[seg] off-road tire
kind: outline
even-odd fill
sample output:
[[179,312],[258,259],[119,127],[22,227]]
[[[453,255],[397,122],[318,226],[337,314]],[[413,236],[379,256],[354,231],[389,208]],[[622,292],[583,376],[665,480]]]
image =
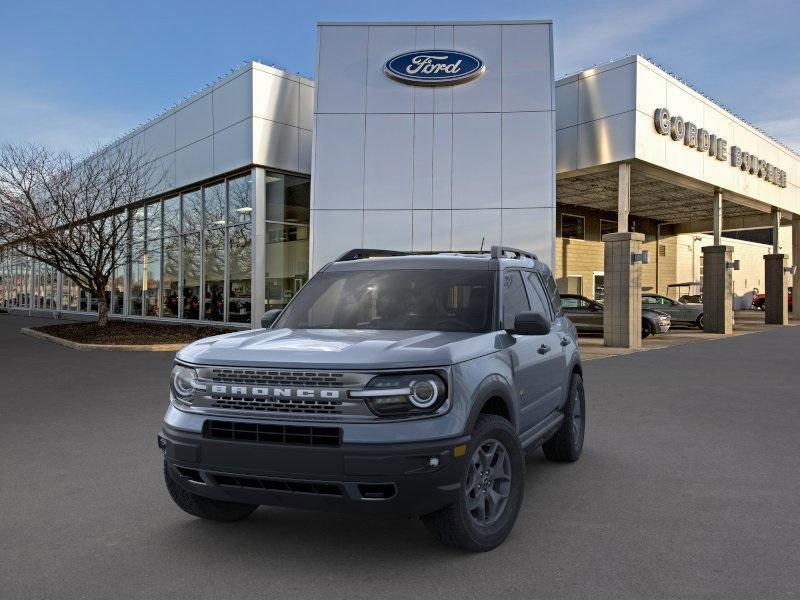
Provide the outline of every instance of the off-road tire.
[[[436,512],[423,516],[422,521],[431,534],[444,544],[471,552],[483,552],[491,550],[503,542],[511,531],[517,518],[523,500],[525,463],[524,454],[517,435],[511,424],[501,417],[493,415],[481,415],[477,422],[466,454],[458,500],[454,503]],[[499,441],[505,450],[510,461],[511,480],[507,501],[496,522],[486,526],[478,525],[467,507],[467,479],[472,467],[472,458],[478,447],[491,440]]]
[[641,339],[645,339],[652,334],[654,334],[653,328],[649,321],[642,319],[642,326]]
[[190,492],[184,489],[173,479],[171,471],[165,460],[164,465],[164,476],[167,489],[175,504],[187,513],[196,517],[215,521],[232,522],[244,519],[256,509],[259,505],[246,504],[216,500],[204,497]]
[[[578,460],[582,452],[585,430],[585,393],[581,375],[573,372],[571,380],[568,399],[564,407],[564,419],[556,434],[546,441],[542,447],[547,459],[557,462],[574,462]],[[576,424],[576,416],[580,417]],[[576,415],[576,406],[579,411]]]
[[696,325],[700,330],[704,330],[704,314],[702,313],[697,317],[696,321]]

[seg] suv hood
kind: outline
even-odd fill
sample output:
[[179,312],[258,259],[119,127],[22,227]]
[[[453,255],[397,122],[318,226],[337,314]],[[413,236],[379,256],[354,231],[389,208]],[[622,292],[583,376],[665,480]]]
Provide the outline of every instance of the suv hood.
[[199,340],[178,351],[176,358],[187,363],[207,365],[298,368],[365,369],[407,368],[446,366],[491,353],[498,349],[496,345],[497,332],[483,333],[420,331],[342,330],[338,329],[261,329],[232,333]]

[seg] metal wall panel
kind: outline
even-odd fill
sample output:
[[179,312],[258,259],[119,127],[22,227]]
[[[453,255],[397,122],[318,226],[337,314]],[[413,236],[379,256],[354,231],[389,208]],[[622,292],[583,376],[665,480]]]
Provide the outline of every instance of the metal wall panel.
[[559,130],[567,127],[576,126],[578,123],[578,81],[576,80],[569,83],[555,87],[556,107],[556,129]]
[[502,243],[509,246],[527,249],[533,252],[544,262],[550,265],[554,265],[554,238],[553,233],[555,225],[555,208],[550,207],[546,208],[503,209],[501,213]]
[[635,126],[635,112],[631,111],[617,115],[580,124],[578,128],[578,168],[583,169],[612,162],[628,160],[632,158],[634,154]]
[[556,131],[556,173],[572,171],[578,169],[578,126],[573,126]]
[[254,107],[253,98],[253,78],[255,71],[252,76],[248,73],[244,73],[224,83],[212,91],[214,132],[219,131],[228,127],[252,116]]
[[453,114],[453,124],[452,205],[453,209],[501,207],[501,117],[500,113]]
[[480,248],[482,240],[485,248],[489,248],[492,244],[499,244],[501,240],[501,209],[478,209],[452,210],[452,250],[476,250]]
[[502,111],[501,100],[502,65],[501,34],[500,25],[488,26],[454,26],[454,48],[482,57],[486,70],[482,76],[470,83],[453,87],[453,113],[484,112],[498,112]]
[[413,151],[413,195],[412,204],[414,209],[427,208],[433,208],[433,130],[433,114],[415,114],[414,118]]
[[221,173],[234,170],[252,159],[253,119],[248,118],[240,122],[216,133],[213,137],[213,168],[215,173]]
[[312,130],[313,126],[314,100],[314,87],[310,85],[300,84],[299,87],[299,127],[308,130]]
[[413,87],[399,83],[385,76],[383,68],[387,58],[408,50],[414,48],[416,33],[416,28],[412,26],[398,27],[370,27],[368,47],[366,84],[367,88],[367,113],[413,113]]
[[144,150],[151,159],[162,157],[175,151],[175,114],[166,116],[166,117],[154,123],[144,131]]
[[636,77],[635,64],[629,63],[622,66],[601,71],[596,74],[584,77],[579,80],[579,97],[578,110],[579,122],[582,123],[626,112],[635,110],[635,87]]
[[535,25],[502,25],[502,112],[521,111],[549,111],[552,106],[551,42],[548,29]]
[[432,187],[434,209],[452,209],[452,164],[453,142],[453,119],[451,114],[435,114],[433,118],[433,150],[431,159],[432,163],[433,182]]
[[175,114],[176,122],[176,148],[181,148],[196,141],[210,136],[213,132],[212,95],[210,92],[181,107]]
[[299,128],[272,121],[253,117],[253,162],[258,165],[267,166],[290,171],[299,171]]
[[553,194],[553,147],[552,112],[521,112],[503,113],[502,118],[502,208],[541,207],[551,207]]
[[298,129],[299,141],[299,159],[298,170],[300,173],[309,174],[311,173],[312,158],[312,140],[313,136],[311,131],[304,129]]
[[412,210],[364,210],[364,246],[370,248],[385,248],[409,252],[412,248]]
[[321,113],[364,113],[366,108],[366,75],[367,67],[368,27],[336,26],[326,26],[318,28],[318,60],[316,78],[316,112]]
[[214,174],[213,167],[213,144],[211,136],[177,150],[175,157],[176,186],[182,186],[208,178]]
[[364,168],[365,114],[317,114],[316,119],[313,172],[313,190],[311,204],[312,211],[319,209],[364,209]]
[[319,268],[349,248],[363,247],[363,210],[314,210],[311,216],[311,251],[316,260],[320,261]]
[[370,160],[365,160],[364,199],[364,209],[410,209],[412,205],[412,194],[414,135],[413,114],[367,114],[365,146],[363,152]]
[[294,126],[299,126],[299,108],[300,84],[296,81],[272,73],[253,70],[253,83],[254,97],[253,114],[262,118]]
[[432,251],[432,210],[412,210],[412,251]]

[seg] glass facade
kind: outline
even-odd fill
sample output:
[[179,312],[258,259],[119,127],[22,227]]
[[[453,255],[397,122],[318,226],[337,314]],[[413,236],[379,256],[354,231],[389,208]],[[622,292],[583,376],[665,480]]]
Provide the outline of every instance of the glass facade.
[[[247,172],[145,203],[123,214],[132,221],[127,265],[116,269],[106,291],[110,314],[123,317],[176,319],[247,324],[253,316],[253,195],[252,171]],[[266,172],[266,214],[259,217],[266,221],[265,256],[266,261],[264,310],[284,306],[308,279],[310,194],[310,179],[305,176]],[[89,312],[97,311],[98,299],[51,267],[22,256],[12,248],[0,248],[0,307]],[[258,318],[263,311],[255,310]]]

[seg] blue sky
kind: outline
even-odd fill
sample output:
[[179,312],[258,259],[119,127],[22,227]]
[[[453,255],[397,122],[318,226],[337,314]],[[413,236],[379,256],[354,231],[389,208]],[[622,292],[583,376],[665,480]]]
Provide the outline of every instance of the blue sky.
[[800,30],[800,3],[782,0],[777,2],[682,0],[654,3],[623,0],[604,2],[569,0],[549,2],[487,0],[323,1],[295,0],[158,2],[146,0],[125,3],[104,1],[49,2],[30,0],[26,2],[2,2],[0,17],[4,25],[0,37],[0,142],[35,141],[80,152],[127,131],[246,60],[255,59],[312,77],[317,20],[461,20],[550,18],[554,20],[556,77],[632,53],[644,54],[739,115],[800,152]]

